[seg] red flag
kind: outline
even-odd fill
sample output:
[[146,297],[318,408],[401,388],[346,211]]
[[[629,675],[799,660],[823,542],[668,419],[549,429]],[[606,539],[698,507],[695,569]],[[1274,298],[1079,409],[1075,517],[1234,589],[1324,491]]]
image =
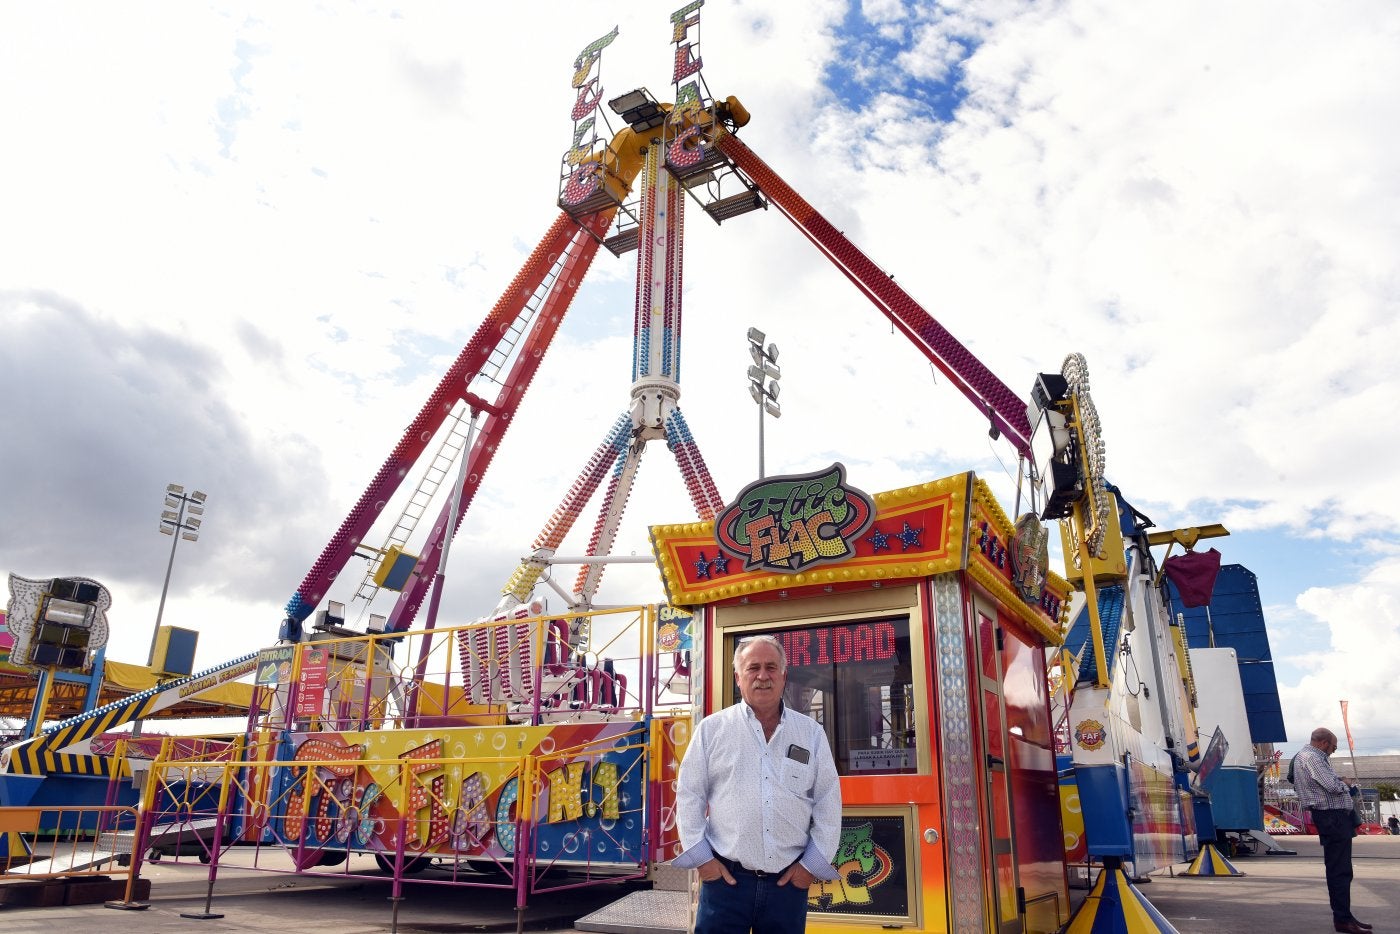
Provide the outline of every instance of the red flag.
[[1187,608],[1203,607],[1210,604],[1221,563],[1221,555],[1215,548],[1200,552],[1189,552],[1165,559],[1163,569],[1167,577],[1176,588],[1183,606]]
[[1340,703],[1344,729],[1348,743],[1349,752],[1354,756],[1354,743],[1348,720],[1348,700],[1341,700]]

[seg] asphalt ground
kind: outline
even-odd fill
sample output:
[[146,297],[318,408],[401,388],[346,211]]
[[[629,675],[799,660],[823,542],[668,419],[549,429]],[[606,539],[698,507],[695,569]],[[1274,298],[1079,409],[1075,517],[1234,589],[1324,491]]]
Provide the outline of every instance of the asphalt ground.
[[[1232,859],[1234,866],[1246,874],[1242,877],[1185,877],[1185,864],[1149,876],[1153,881],[1138,888],[1182,934],[1248,934],[1252,932],[1326,932],[1334,930],[1328,901],[1320,844],[1315,836],[1276,837],[1281,846],[1297,852],[1298,856],[1264,855]],[[1352,913],[1362,921],[1373,924],[1377,932],[1400,932],[1400,836],[1364,836],[1353,839]]]
[[[358,858],[330,879],[237,867],[251,851],[234,849],[222,861],[210,896],[209,868],[190,856],[144,865],[142,875],[153,883],[147,910],[116,911],[101,904],[39,908],[0,906],[0,930],[8,934],[90,932],[118,934],[249,931],[355,934],[396,930],[389,883],[367,858]],[[1315,836],[1279,838],[1297,856],[1251,856],[1233,860],[1243,877],[1186,877],[1186,863],[1154,874],[1139,888],[1182,934],[1331,931],[1320,847]],[[517,920],[511,892],[409,884],[397,906],[397,932],[434,932],[515,931]],[[1353,912],[1381,932],[1400,931],[1400,837],[1359,837],[1355,841]],[[536,895],[525,914],[525,929],[536,932],[572,932],[572,921],[620,897],[624,890],[612,886]],[[206,912],[221,916],[204,920],[181,916]],[[1076,905],[1087,892],[1071,888],[1071,899]]]

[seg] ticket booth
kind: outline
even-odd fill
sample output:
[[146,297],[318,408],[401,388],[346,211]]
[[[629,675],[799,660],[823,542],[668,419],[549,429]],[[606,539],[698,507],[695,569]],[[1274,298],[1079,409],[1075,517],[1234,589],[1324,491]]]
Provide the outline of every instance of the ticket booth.
[[842,878],[812,887],[809,929],[897,928],[920,931],[1052,932],[1070,917],[1046,675],[1047,657],[1059,642],[1069,586],[1044,568],[1044,530],[1031,519],[1020,534],[982,482],[969,473],[871,496],[851,485],[842,464],[824,471],[751,483],[713,522],[652,527],[653,543],[670,601],[696,612],[694,703],[705,714],[739,701],[731,661],[739,639],[762,631],[782,641],[788,664],[785,703],[823,723],[841,776],[844,812],[842,839],[835,859]]

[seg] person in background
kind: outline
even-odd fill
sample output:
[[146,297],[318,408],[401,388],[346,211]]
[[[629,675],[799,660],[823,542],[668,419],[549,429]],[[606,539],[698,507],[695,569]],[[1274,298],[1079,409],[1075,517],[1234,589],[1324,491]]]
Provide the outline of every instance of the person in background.
[[1388,818],[1388,826],[1389,830],[1392,835],[1400,835],[1400,817],[1393,815]]
[[681,763],[677,793],[678,827],[683,850],[672,865],[697,870],[702,884],[694,934],[799,934],[805,930],[808,890],[816,879],[830,880],[839,877],[831,863],[839,842],[841,818],[840,782],[824,729],[815,720],[783,705],[787,659],[778,639],[764,635],[741,640],[732,660],[742,701],[704,718],[697,727]]
[[1373,927],[1356,919],[1351,913],[1350,889],[1353,876],[1352,859],[1352,839],[1356,834],[1355,807],[1352,798],[1357,792],[1356,786],[1341,779],[1332,768],[1329,757],[1338,747],[1336,735],[1327,729],[1319,726],[1311,735],[1310,744],[1302,748],[1293,761],[1293,781],[1301,805],[1309,810],[1323,848],[1325,872],[1335,931],[1351,934],[1368,934]]

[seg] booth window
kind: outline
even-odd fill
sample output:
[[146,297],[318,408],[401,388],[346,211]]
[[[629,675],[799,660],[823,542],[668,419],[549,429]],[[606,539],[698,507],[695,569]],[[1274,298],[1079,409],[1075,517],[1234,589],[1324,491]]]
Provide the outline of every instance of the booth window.
[[917,770],[918,719],[915,715],[908,616],[766,631],[782,642],[788,662],[785,704],[821,722],[827,732],[840,775],[911,773]]

